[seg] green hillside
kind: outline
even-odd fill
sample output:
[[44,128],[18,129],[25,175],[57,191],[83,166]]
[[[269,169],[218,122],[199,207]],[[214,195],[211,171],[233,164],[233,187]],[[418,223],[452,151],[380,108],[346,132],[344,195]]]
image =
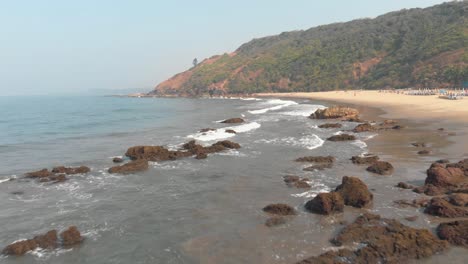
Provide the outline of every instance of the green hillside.
[[414,86],[434,86],[442,84],[457,85],[467,78],[468,55],[465,51],[468,43],[468,1],[444,3],[425,9],[412,9],[389,13],[373,19],[363,19],[321,26],[302,31],[285,32],[278,35],[253,40],[239,47],[234,53],[210,57],[186,72],[178,74],[157,86],[151,94],[164,95],[198,96],[206,94],[229,94],[263,92],[318,91],[355,88],[374,89],[389,87],[400,88]]

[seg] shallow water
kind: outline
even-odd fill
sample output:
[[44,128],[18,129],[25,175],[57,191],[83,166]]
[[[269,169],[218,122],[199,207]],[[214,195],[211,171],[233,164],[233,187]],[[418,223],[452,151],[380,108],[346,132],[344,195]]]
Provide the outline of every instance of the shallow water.
[[[0,246],[55,228],[61,230],[70,225],[76,225],[86,238],[83,244],[70,250],[36,251],[20,258],[0,257],[1,263],[293,263],[306,257],[322,253],[330,247],[328,240],[340,228],[339,221],[351,220],[361,211],[347,208],[345,213],[329,217],[313,215],[302,211],[303,204],[319,192],[331,190],[339,184],[343,175],[358,175],[374,190],[375,200],[372,211],[386,216],[401,217],[413,214],[415,209],[395,209],[388,197],[414,195],[391,187],[397,180],[364,173],[362,168],[350,164],[349,157],[368,152],[366,142],[376,134],[361,133],[357,142],[325,142],[326,138],[337,133],[337,129],[326,130],[316,127],[323,122],[305,117],[324,105],[305,100],[253,99],[175,99],[99,97],[21,98],[17,97],[12,100],[0,99],[8,108],[0,113],[0,200]],[[174,149],[193,138],[207,145],[226,138],[242,145],[241,149],[210,155],[207,160],[184,159],[166,162],[152,163],[150,171],[129,175],[109,175],[106,170],[112,165],[110,157],[122,155],[128,147],[135,145],[166,145]],[[91,174],[72,176],[67,182],[59,184],[43,184],[20,178],[24,172],[58,165],[86,165],[92,168]],[[294,205],[300,214],[290,219],[286,225],[268,229],[263,225],[268,216],[261,211],[265,204],[283,202]],[[336,165],[330,170],[311,172],[302,171],[308,164],[295,163],[293,159],[307,155],[331,155],[337,158]],[[307,192],[286,187],[281,177],[289,174],[309,177],[312,188]],[[244,117],[247,123],[230,125],[218,122],[230,117]],[[425,217],[409,225],[422,227],[434,227]],[[218,129],[204,134],[196,132],[203,128]],[[343,129],[352,129],[356,123],[345,122]],[[397,169],[396,174],[402,174],[416,169]],[[224,129],[235,129],[239,134],[225,133]],[[415,178],[423,177],[422,173],[416,172]]]

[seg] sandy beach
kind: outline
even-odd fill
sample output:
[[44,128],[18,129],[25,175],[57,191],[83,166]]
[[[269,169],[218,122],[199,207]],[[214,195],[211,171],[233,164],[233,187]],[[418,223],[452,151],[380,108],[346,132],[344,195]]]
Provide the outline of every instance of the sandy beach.
[[468,104],[467,99],[459,100],[451,100],[441,99],[436,96],[415,96],[392,93],[385,93],[377,91],[333,91],[331,92],[290,93],[264,93],[256,94],[256,96],[263,97],[303,98],[338,102],[354,104],[380,108],[386,112],[385,117],[399,119],[415,119],[419,120],[428,119],[440,119],[442,120],[446,118],[458,121],[468,121]]

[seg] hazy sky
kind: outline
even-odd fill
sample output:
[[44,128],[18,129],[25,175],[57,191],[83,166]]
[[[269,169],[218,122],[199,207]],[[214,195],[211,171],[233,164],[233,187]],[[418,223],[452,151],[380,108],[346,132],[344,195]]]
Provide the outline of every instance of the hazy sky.
[[323,24],[347,21],[352,19],[375,16],[404,8],[425,7],[444,2],[435,0],[311,0],[240,0],[232,1],[210,0],[82,0],[76,1],[56,0],[0,0],[0,95],[47,94],[59,94],[82,93],[100,89],[140,88],[149,90],[159,82],[191,66],[193,58],[203,59],[212,55],[233,51],[243,43],[255,38],[298,29],[304,29]]

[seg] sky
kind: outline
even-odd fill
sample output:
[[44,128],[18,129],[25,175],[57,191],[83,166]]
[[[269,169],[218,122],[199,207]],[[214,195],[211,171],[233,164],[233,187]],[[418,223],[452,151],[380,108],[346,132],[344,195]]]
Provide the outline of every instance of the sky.
[[361,18],[369,18],[405,8],[426,7],[444,2],[435,0],[292,0],[285,1],[273,0],[240,0],[232,1],[210,0],[96,0],[64,1],[60,0],[0,0],[0,95],[23,95],[90,94],[109,90],[132,89],[148,91],[160,82],[190,67],[195,57],[200,61],[213,55],[233,51],[242,44],[252,39],[288,31],[311,28],[315,26]]

